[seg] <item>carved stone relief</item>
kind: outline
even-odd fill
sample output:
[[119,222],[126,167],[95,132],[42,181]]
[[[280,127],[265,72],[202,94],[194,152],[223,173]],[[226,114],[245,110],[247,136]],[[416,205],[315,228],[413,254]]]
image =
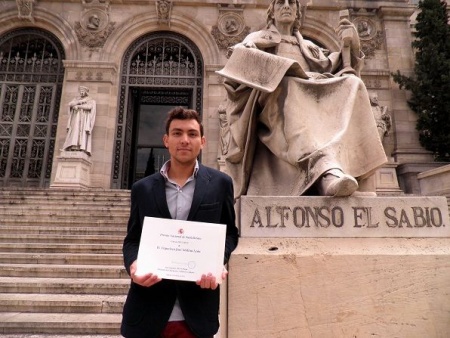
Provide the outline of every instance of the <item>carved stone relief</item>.
[[172,7],[172,2],[167,0],[158,0],[155,2],[156,8],[156,10],[158,18],[158,24],[166,24],[170,26],[171,15]]
[[248,35],[250,31],[250,27],[246,26],[244,21],[243,14],[243,7],[238,7],[233,5],[229,6],[219,4],[219,15],[217,25],[213,26],[211,33],[220,49],[226,49],[240,42]]
[[357,12],[358,16],[354,17],[353,22],[357,29],[360,38],[361,44],[361,49],[367,57],[365,58],[370,58],[374,56],[375,50],[381,49],[383,42],[384,36],[382,31],[378,28],[378,22],[371,18],[370,16],[374,17],[374,13],[368,12],[363,9]]
[[82,12],[80,21],[75,22],[75,30],[78,38],[82,46],[92,49],[104,47],[103,46],[106,40],[113,30],[114,30],[115,22],[110,22],[109,17],[109,1],[95,0],[87,1],[83,0],[83,6],[84,8]]
[[18,18],[21,19],[26,19],[34,23],[33,12],[33,6],[34,0],[16,0],[17,5],[18,9]]

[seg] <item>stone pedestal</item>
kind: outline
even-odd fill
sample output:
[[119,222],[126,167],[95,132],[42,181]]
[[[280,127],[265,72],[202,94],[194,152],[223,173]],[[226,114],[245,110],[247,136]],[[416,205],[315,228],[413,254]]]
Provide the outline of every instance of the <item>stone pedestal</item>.
[[62,151],[60,156],[58,157],[58,161],[56,175],[54,182],[49,186],[52,188],[66,188],[85,189],[90,188],[90,175],[92,164],[90,157],[86,153],[79,151]]
[[260,238],[242,238],[232,257],[229,270],[228,317],[228,338],[285,338],[312,337],[316,338],[331,337],[337,338],[362,337],[428,337],[448,337],[450,333],[450,238],[409,239],[373,238],[354,239],[350,238],[298,238],[292,239]]
[[403,191],[400,189],[396,172],[397,165],[399,164],[392,161],[390,161],[382,167],[378,169],[375,174],[376,180],[376,191],[377,195],[402,195]]
[[450,333],[450,262],[450,225],[445,197],[355,197],[349,198],[313,197],[260,197],[244,196],[240,204],[240,225],[242,237],[230,260],[228,282],[228,338],[253,338],[344,337],[447,337]]

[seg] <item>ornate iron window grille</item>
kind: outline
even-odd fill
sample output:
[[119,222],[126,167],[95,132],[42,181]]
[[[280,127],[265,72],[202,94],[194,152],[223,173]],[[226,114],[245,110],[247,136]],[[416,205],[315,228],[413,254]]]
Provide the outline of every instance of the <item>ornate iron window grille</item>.
[[52,160],[55,148],[55,141],[64,71],[62,61],[64,57],[64,52],[60,43],[53,35],[42,30],[26,28],[12,31],[0,37],[0,186],[22,186],[45,187],[49,186],[52,166]]

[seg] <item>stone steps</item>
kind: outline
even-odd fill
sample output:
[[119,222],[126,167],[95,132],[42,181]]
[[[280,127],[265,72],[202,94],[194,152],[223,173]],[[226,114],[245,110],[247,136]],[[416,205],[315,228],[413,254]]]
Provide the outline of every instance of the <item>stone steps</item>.
[[39,233],[33,234],[22,234],[11,237],[11,234],[4,234],[0,233],[0,243],[55,243],[69,243],[75,244],[79,243],[90,244],[99,244],[103,243],[108,244],[121,244],[123,241],[123,236],[115,236],[109,235],[105,236],[99,235],[86,235],[82,234],[76,235],[71,234],[63,235],[65,234],[60,235],[48,234],[43,235]]
[[85,335],[107,338],[121,337],[119,333],[122,307],[130,284],[129,278],[123,266],[122,243],[126,232],[129,210],[129,191],[95,189],[86,191],[65,189],[0,189],[0,336],[13,338],[66,337],[70,335],[79,338]]
[[114,254],[121,253],[122,248],[122,244],[99,244],[94,246],[91,244],[78,244],[38,243],[0,243],[0,252],[20,252],[49,253],[55,253],[59,252],[64,253],[100,253],[105,254],[112,253]]
[[[46,226],[75,227],[103,227],[120,228],[126,225],[128,218],[124,218],[110,217],[102,218],[94,216],[84,218],[74,217],[62,219],[57,219],[49,217],[41,217],[37,218],[28,214],[20,217],[11,217],[3,216],[0,221],[0,225],[2,228],[9,225],[20,226],[28,226],[30,225],[42,227]],[[125,227],[124,231],[126,231]]]
[[121,313],[125,296],[123,295],[94,295],[88,294],[84,295],[76,294],[0,294],[0,302],[2,305],[2,311],[15,312],[26,312],[31,313],[35,312],[50,313]]
[[123,264],[123,259],[122,254],[110,254],[112,253],[105,254],[93,253],[95,254],[87,253],[24,253],[20,252],[14,253],[6,253],[0,252],[0,264],[4,264],[8,263],[13,264],[63,264],[86,265],[88,264],[93,265],[115,265],[119,266]]
[[39,294],[43,293],[62,294],[76,294],[80,295],[87,294],[116,295],[125,295],[128,291],[130,280],[127,278],[116,279],[98,278],[60,278],[50,277],[46,278],[28,277],[0,277],[0,289],[2,293],[18,293]]
[[25,334],[21,333],[23,334],[5,334],[0,337],[5,338],[48,338],[52,337],[53,338],[122,338],[124,337],[120,335],[108,334],[95,334],[85,335],[83,334],[79,335],[65,334],[61,335],[61,334],[57,335],[49,334],[34,334],[36,333]]
[[0,276],[7,277],[18,277],[22,276],[33,277],[50,277],[73,278],[87,278],[91,277],[96,278],[126,278],[127,274],[124,267],[120,266],[98,265],[78,265],[66,264],[62,265],[50,264],[52,265],[44,264],[0,264]]
[[10,195],[5,195],[0,193],[0,206],[10,205],[11,206],[21,206],[25,199],[28,201],[39,201],[39,206],[44,207],[49,205],[53,205],[55,202],[60,203],[62,199],[67,205],[80,206],[88,206],[97,204],[106,207],[129,206],[129,199],[121,197],[89,197],[89,195],[85,196],[75,196],[71,198],[62,197],[58,195],[46,196],[32,195],[34,196]]
[[5,333],[25,333],[52,334],[58,337],[68,334],[113,334],[117,335],[120,329],[121,314],[101,313],[40,313],[0,312],[0,334]]
[[31,214],[37,217],[49,217],[47,218],[63,221],[73,219],[80,220],[89,220],[93,217],[97,218],[101,220],[106,219],[111,219],[115,217],[125,217],[129,212],[125,212],[120,214],[116,214],[109,212],[104,212],[95,209],[88,211],[82,209],[76,210],[64,208],[55,208],[51,210],[35,210],[23,208],[23,210],[11,210],[2,212],[5,218],[27,217]]
[[45,334],[5,334],[0,337],[5,338],[123,338],[123,336],[119,335],[100,334],[100,335],[94,334],[96,335],[82,335],[84,334],[76,335],[72,335],[70,334],[62,336],[61,335]]
[[5,235],[10,233],[14,234],[16,233],[20,233],[23,235],[49,235],[53,234],[66,235],[97,235],[120,236],[123,241],[123,237],[126,233],[126,229],[124,229],[122,222],[122,227],[112,227],[108,226],[98,227],[83,227],[65,226],[67,227],[59,226],[32,226],[20,225],[2,226],[1,230],[1,234]]

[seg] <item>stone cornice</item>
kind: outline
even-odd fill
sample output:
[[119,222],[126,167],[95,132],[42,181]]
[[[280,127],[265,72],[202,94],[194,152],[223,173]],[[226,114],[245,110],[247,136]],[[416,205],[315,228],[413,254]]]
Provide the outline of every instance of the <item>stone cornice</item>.
[[108,82],[114,84],[116,80],[117,76],[117,72],[118,66],[114,63],[108,62],[88,61],[68,60],[64,60],[63,63],[66,70],[66,81],[87,82]]
[[381,6],[379,12],[380,17],[384,19],[384,20],[399,21],[405,21],[409,20],[416,10],[416,6],[401,7]]

